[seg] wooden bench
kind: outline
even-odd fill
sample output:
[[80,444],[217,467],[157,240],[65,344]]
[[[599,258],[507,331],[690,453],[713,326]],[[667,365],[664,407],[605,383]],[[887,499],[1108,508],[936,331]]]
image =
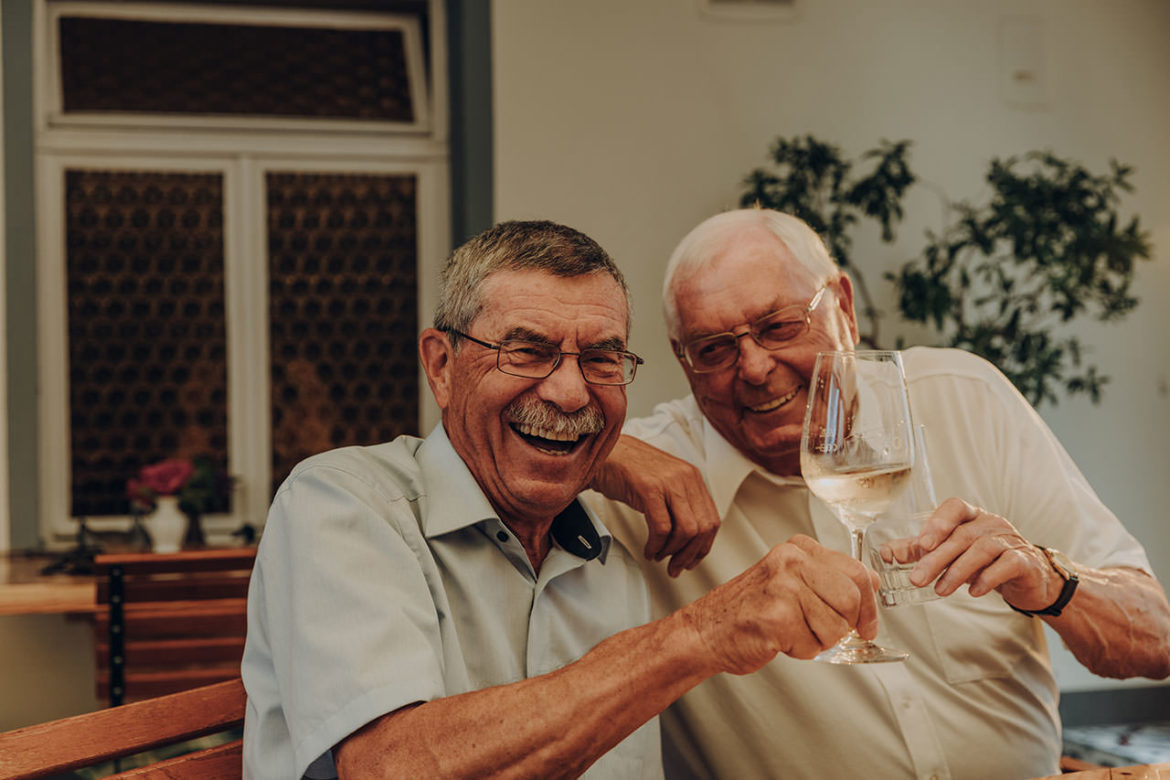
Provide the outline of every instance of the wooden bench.
[[246,595],[256,550],[250,547],[185,551],[169,554],[149,553],[98,555],[94,561],[99,576],[95,627],[97,697],[113,706],[238,677],[246,632]]
[[[240,727],[243,723],[246,695],[239,677],[225,682],[27,727],[0,734],[0,780],[31,780],[89,766]],[[238,738],[226,743],[113,775],[117,778],[141,778],[203,780],[233,780],[242,776],[242,741]]]

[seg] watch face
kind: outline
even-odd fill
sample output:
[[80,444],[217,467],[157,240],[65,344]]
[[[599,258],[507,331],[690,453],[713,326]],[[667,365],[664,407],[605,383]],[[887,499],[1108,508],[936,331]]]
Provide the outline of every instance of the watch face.
[[1076,575],[1075,567],[1069,559],[1061,551],[1050,548],[1043,548],[1046,554],[1053,566],[1066,581]]

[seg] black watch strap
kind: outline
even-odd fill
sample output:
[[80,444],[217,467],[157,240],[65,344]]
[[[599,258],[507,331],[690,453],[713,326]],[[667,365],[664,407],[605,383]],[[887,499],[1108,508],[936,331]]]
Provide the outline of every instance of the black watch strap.
[[1067,558],[1057,551],[1046,547],[1039,547],[1046,557],[1052,567],[1064,581],[1061,591],[1056,600],[1049,606],[1043,609],[1035,610],[1022,609],[1008,604],[1015,611],[1030,616],[1036,615],[1045,616],[1059,616],[1072,598],[1079,583],[1079,578],[1074,568],[1067,562]]

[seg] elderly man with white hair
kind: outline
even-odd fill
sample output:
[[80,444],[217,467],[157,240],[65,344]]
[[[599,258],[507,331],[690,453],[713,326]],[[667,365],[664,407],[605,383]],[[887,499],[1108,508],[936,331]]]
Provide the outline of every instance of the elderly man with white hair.
[[[903,354],[915,423],[925,423],[936,493],[946,499],[933,514],[918,539],[927,551],[911,576],[917,585],[932,583],[942,599],[881,611],[879,638],[911,652],[908,662],[844,667],[779,656],[751,675],[717,675],[688,692],[662,716],[674,776],[720,778],[786,777],[1022,778],[1057,773],[1061,745],[1058,694],[1041,627],[1046,622],[1090,671],[1113,678],[1170,676],[1170,607],[1141,547],[1095,494],[1048,427],[996,368],[976,356],[958,350],[911,348]],[[811,374],[818,351],[854,349],[858,340],[852,285],[807,224],[781,212],[753,209],[723,213],[700,224],[680,242],[667,267],[663,300],[669,338],[693,394],[661,405],[647,418],[631,420],[595,486],[607,495],[642,508],[650,521],[618,502],[594,501],[605,522],[626,545],[659,560],[673,554],[669,568],[643,560],[656,611],[667,613],[721,585],[778,543],[803,534],[834,550],[848,550],[846,530],[808,490],[800,474],[799,445]],[[679,492],[702,479],[711,499],[684,499]]]

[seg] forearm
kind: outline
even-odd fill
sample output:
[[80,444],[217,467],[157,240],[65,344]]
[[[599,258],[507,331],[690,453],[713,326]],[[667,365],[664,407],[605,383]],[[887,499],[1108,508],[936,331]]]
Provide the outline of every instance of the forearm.
[[611,636],[573,664],[542,676],[430,702],[385,716],[348,739],[337,753],[340,777],[574,777],[690,688],[718,671],[710,662],[698,661],[707,657],[684,614],[678,614]]
[[1094,674],[1113,678],[1144,677],[1160,679],[1170,676],[1170,609],[1164,591],[1155,579],[1137,570],[1120,568],[1094,569],[1078,567],[1080,582],[1076,593],[1060,617],[1046,619],[1079,661]]

